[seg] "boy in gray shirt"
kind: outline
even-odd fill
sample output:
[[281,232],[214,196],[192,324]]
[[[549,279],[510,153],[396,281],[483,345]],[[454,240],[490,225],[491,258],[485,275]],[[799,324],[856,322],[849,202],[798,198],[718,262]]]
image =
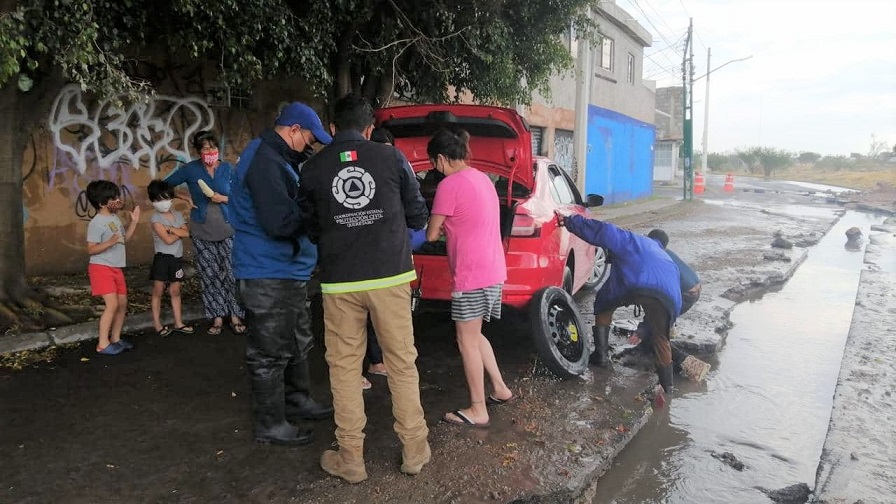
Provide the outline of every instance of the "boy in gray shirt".
[[[184,273],[182,266],[183,246],[182,239],[191,236],[181,213],[171,211],[174,189],[167,182],[160,180],[152,180],[147,189],[149,198],[155,210],[150,220],[152,228],[152,235],[155,253],[150,271],[150,278],[153,282],[151,303],[154,327],[159,336],[166,337],[174,331],[186,334],[193,334],[194,328],[183,323],[182,316],[181,289]],[[166,282],[169,286],[168,289],[174,321],[174,329],[161,325],[161,304]]]
[[116,214],[123,207],[118,186],[109,181],[100,180],[89,183],[86,189],[87,198],[97,213],[87,226],[87,250],[90,257],[88,271],[92,294],[104,298],[105,308],[99,320],[99,339],[96,352],[103,355],[114,355],[133,348],[133,344],[121,339],[121,334],[127,307],[127,290],[122,269],[126,266],[126,252],[124,243],[132,237],[140,215],[140,209],[137,205],[130,213],[130,221],[126,230]]

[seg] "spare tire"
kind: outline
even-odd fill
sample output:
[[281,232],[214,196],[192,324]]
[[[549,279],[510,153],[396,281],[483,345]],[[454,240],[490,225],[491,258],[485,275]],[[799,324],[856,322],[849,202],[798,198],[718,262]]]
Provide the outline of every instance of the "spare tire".
[[585,326],[581,315],[572,297],[560,287],[549,286],[537,292],[529,304],[529,315],[534,343],[538,354],[547,368],[562,379],[569,379],[581,375],[587,370],[589,358],[593,350],[593,340],[589,328]]

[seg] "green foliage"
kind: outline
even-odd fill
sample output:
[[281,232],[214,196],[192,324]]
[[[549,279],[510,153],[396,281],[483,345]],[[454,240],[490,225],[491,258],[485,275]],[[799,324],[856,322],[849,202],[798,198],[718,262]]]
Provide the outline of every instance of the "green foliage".
[[236,0],[179,0],[171,2],[135,2],[131,0],[20,0],[12,12],[4,13],[0,23],[0,87],[17,78],[21,92],[26,92],[28,79],[37,80],[54,71],[59,71],[64,78],[99,96],[106,97],[125,92],[135,93],[150,90],[153,84],[139,75],[138,65],[153,58],[168,56],[171,60],[211,61],[219,66],[225,79],[234,87],[245,88],[255,81],[285,73],[304,78],[322,90],[328,81],[327,56],[301,47],[296,42],[312,36],[320,39],[319,47],[328,45],[319,29],[303,24],[283,3],[266,0],[243,2]]
[[800,163],[804,163],[809,164],[816,163],[822,157],[821,154],[813,152],[803,152],[799,154],[798,159]]
[[789,151],[768,147],[752,147],[745,149],[738,149],[736,152],[737,157],[742,160],[753,173],[761,171],[766,178],[773,176],[774,172],[792,165],[794,156]]
[[855,162],[854,160],[845,156],[841,156],[826,156],[822,158],[815,163],[815,167],[831,170],[840,170],[849,166]]
[[733,168],[736,164],[731,161],[731,156],[717,153],[710,153],[707,159],[707,165],[710,170],[716,171],[720,171]]
[[[150,91],[154,83],[139,73],[140,64],[165,59],[176,62],[209,62],[219,69],[222,79],[235,89],[249,89],[258,81],[284,76],[301,78],[315,93],[333,96],[345,91],[363,92],[370,97],[390,98],[394,94],[420,101],[446,101],[467,90],[482,102],[528,103],[533,89],[547,91],[550,74],[570,67],[573,60],[560,38],[574,24],[580,36],[592,37],[596,26],[583,14],[589,0],[472,0],[421,2],[414,0],[309,0],[301,3],[272,0],[176,0],[169,2],[136,2],[132,0],[19,0],[11,11],[0,14],[0,87],[13,83],[24,93],[50,72],[60,72],[64,78],[101,97]],[[449,96],[449,85],[457,90]]]

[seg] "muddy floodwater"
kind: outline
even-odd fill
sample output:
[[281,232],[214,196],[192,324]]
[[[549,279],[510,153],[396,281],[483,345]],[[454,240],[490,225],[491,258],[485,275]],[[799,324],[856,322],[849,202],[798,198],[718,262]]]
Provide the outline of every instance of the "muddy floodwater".
[[[813,484],[828,425],[843,349],[850,326],[864,253],[845,249],[845,230],[857,225],[867,238],[871,225],[884,221],[881,217],[848,210],[810,253],[793,277],[777,292],[768,293],[759,300],[739,305],[730,316],[734,324],[704,386],[677,379],[675,395],[668,408],[655,413],[646,427],[634,439],[599,482],[594,503],[635,503],[658,502],[683,503],[734,503],[771,502],[758,488],[776,489],[797,483]],[[741,471],[719,459],[727,451],[744,465]],[[794,207],[787,209],[795,214],[825,212],[832,210]]]

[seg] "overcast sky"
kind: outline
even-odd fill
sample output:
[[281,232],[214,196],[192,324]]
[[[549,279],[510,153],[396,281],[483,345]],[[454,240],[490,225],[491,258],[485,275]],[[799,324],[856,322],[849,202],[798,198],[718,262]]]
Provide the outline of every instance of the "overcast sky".
[[[842,1],[820,0],[616,0],[617,4],[637,19],[654,37],[653,47],[645,49],[644,79],[657,80],[657,87],[681,85],[681,53],[689,17],[693,17],[696,34],[694,56],[696,77],[706,73],[707,46],[712,49],[711,68],[715,68],[731,60],[753,55],[749,60],[732,63],[711,74],[709,106],[709,152],[719,152],[754,145],[831,154],[868,153],[873,133],[891,149],[896,142],[896,0],[862,0]],[[694,120],[695,150],[700,150],[703,132],[706,78],[696,81],[694,89]]]

